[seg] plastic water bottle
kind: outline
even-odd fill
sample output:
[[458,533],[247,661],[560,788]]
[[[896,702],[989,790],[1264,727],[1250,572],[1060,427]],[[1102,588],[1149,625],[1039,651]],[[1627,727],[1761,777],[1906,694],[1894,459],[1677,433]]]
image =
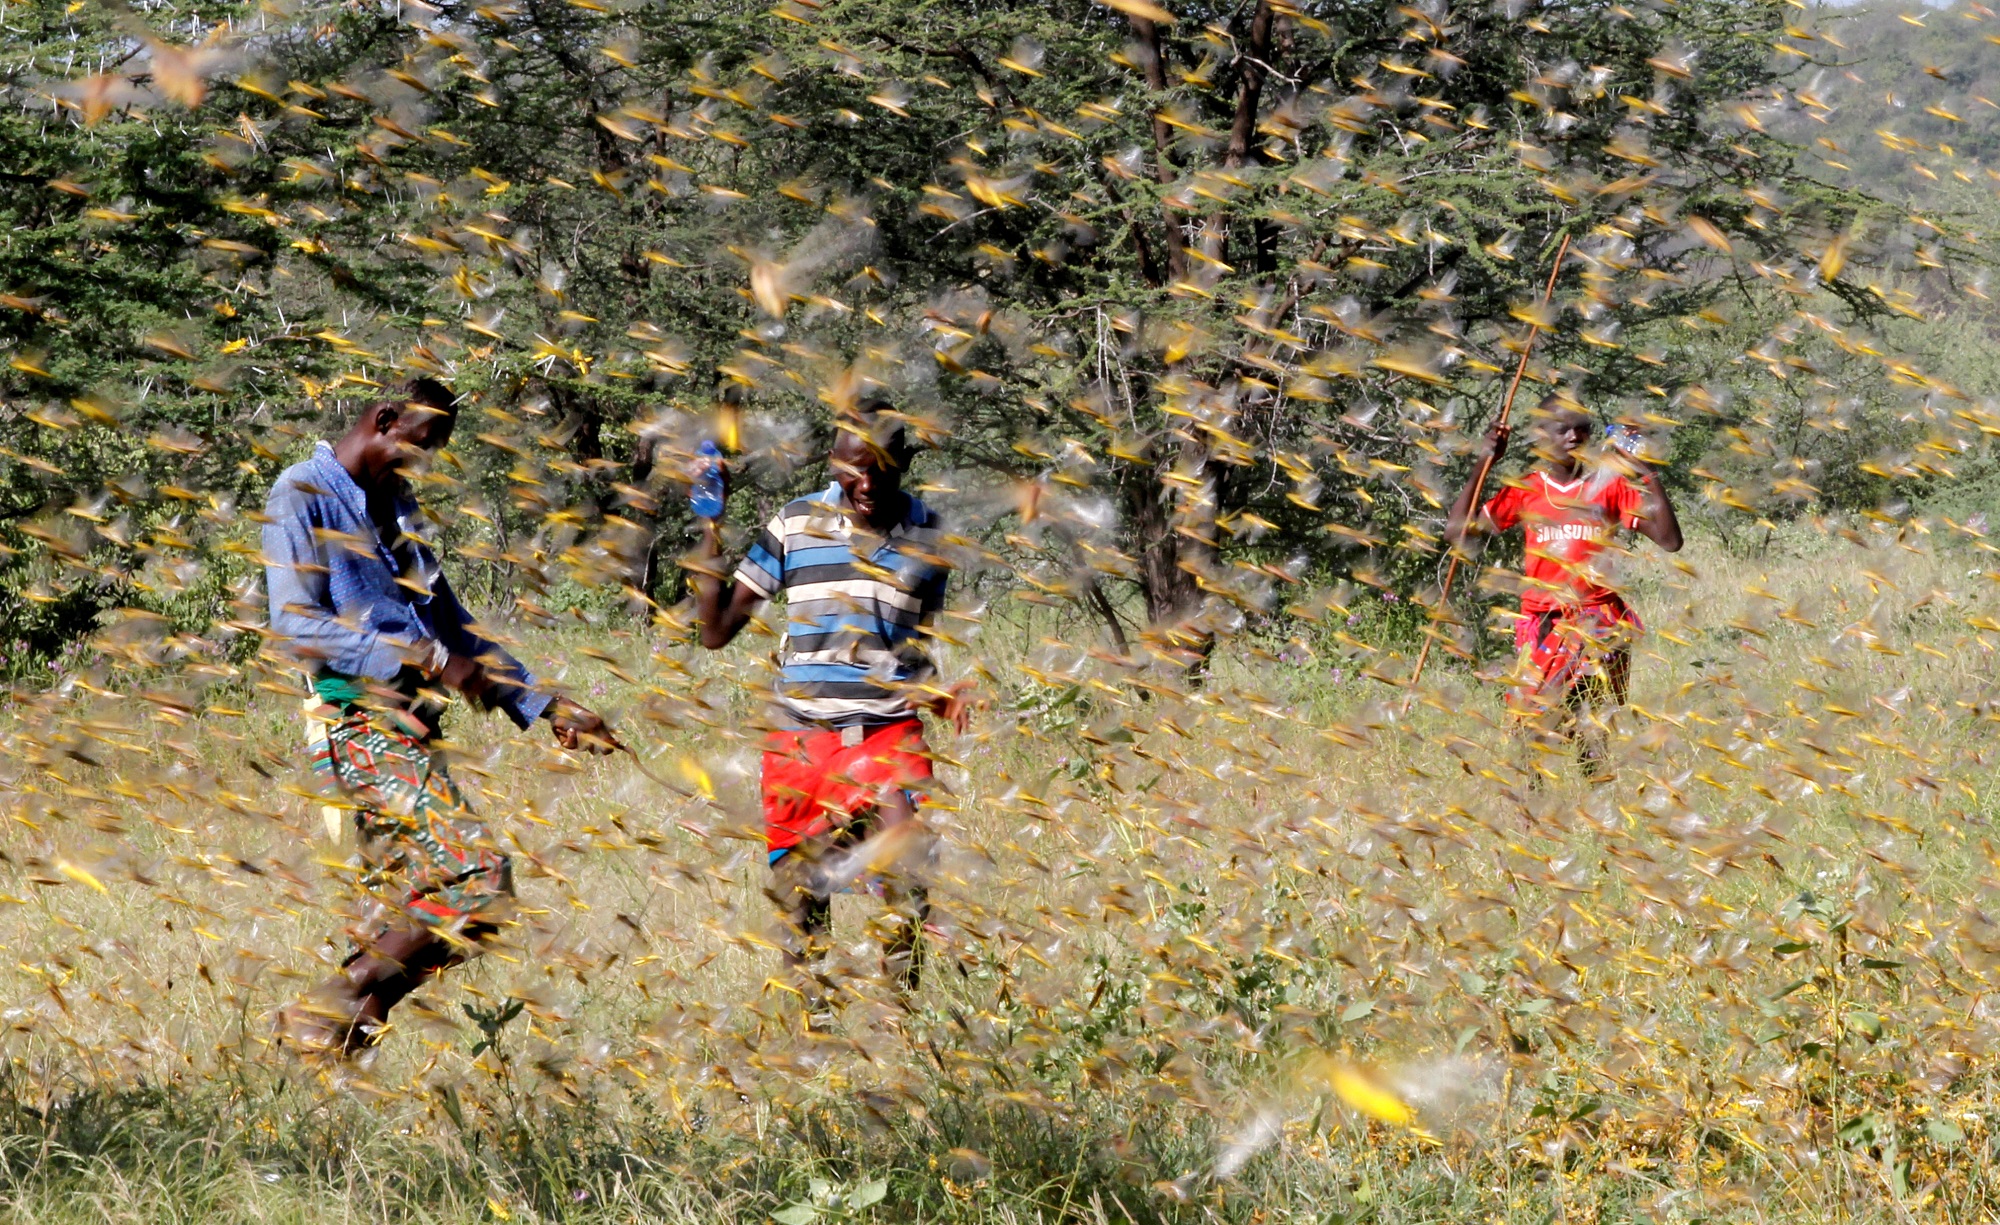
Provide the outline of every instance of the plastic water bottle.
[[713,441],[703,440],[697,447],[698,464],[691,483],[689,496],[692,513],[697,517],[705,519],[718,519],[724,514],[725,500],[722,452]]
[[1606,429],[1606,441],[1614,448],[1625,455],[1642,460],[1648,459],[1646,438],[1638,429],[1623,423],[1614,423]]

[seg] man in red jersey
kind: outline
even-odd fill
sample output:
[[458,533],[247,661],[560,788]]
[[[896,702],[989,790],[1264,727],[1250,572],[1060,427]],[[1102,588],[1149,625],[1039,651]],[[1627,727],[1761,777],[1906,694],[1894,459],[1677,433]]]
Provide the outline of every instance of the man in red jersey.
[[[1521,722],[1577,746],[1586,777],[1597,780],[1609,777],[1606,716],[1626,701],[1631,642],[1644,629],[1637,615],[1608,581],[1604,554],[1619,529],[1636,530],[1670,553],[1680,550],[1684,541],[1673,507],[1655,471],[1643,460],[1619,448],[1600,465],[1587,466],[1579,456],[1591,438],[1594,420],[1571,400],[1553,395],[1539,407],[1536,451],[1541,463],[1488,500],[1472,521],[1473,484],[1462,490],[1450,513],[1446,539],[1470,552],[1476,538],[1521,527],[1524,533],[1525,576],[1514,638],[1520,653],[1519,682],[1509,694],[1508,707]],[[1498,426],[1490,433],[1481,465],[1496,465],[1505,453],[1510,431]]]

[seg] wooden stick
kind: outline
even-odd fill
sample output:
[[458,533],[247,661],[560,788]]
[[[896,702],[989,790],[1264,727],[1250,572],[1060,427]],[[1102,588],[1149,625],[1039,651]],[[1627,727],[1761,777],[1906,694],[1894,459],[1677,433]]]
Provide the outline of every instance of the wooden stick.
[[[1503,428],[1508,424],[1516,394],[1525,374],[1540,327],[1535,321],[1530,327],[1518,364],[1504,398],[1495,428]],[[1430,619],[1435,623],[1447,606],[1463,552],[1454,545],[1449,561],[1440,596]],[[1483,458],[1474,479],[1468,513],[1468,526],[1472,517],[1480,514],[1480,498],[1496,457],[1489,455]],[[1571,238],[1565,234],[1558,248],[1542,297],[1542,304],[1546,307],[1552,299],[1553,290]],[[1426,637],[1409,683],[1413,692],[1424,671],[1435,637],[1427,625]]]

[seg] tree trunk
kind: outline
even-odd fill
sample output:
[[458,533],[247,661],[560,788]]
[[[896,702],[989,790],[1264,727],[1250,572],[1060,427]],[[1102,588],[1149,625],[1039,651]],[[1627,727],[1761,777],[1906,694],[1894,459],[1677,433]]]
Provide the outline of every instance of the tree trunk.
[[555,434],[566,444],[577,463],[586,463],[603,457],[602,434],[602,417],[594,398],[563,383],[551,383],[550,389],[554,403],[561,414]]
[[[1156,94],[1164,94],[1167,88],[1162,45],[1157,26],[1149,18],[1132,16],[1130,25],[1142,50],[1142,65],[1149,87]],[[1161,203],[1161,213],[1165,231],[1168,275],[1174,283],[1184,280],[1187,274],[1187,259],[1184,248],[1181,223],[1165,199]],[[1164,186],[1172,184],[1177,176],[1169,155],[1173,137],[1170,127],[1157,112],[1151,122],[1155,142],[1156,178]]]
[[1120,655],[1129,659],[1131,654],[1129,641],[1121,621],[1097,579],[1093,576],[1085,580],[1086,597],[1090,605],[1105,622],[1113,643]]
[[1138,546],[1141,583],[1154,647],[1193,672],[1202,668],[1213,645],[1213,630],[1194,623],[1204,598],[1197,576],[1208,575],[1216,561],[1214,492],[1206,446],[1184,438],[1174,464],[1131,468],[1124,486],[1127,519]]
[[1196,593],[1191,575],[1180,568],[1182,539],[1174,534],[1167,492],[1158,479],[1159,469],[1148,467],[1133,469],[1125,485],[1126,517],[1138,546],[1141,590],[1144,596],[1149,624],[1156,628],[1168,626],[1184,618],[1194,605]]
[[[1250,143],[1255,133],[1263,88],[1268,74],[1274,19],[1271,0],[1259,0],[1251,21],[1247,46],[1243,51],[1244,64],[1224,164],[1233,169],[1245,165],[1249,159]],[[1251,259],[1260,275],[1275,271],[1276,225],[1264,220],[1253,218]],[[1218,213],[1210,217],[1206,229],[1211,232],[1222,232],[1222,216]]]

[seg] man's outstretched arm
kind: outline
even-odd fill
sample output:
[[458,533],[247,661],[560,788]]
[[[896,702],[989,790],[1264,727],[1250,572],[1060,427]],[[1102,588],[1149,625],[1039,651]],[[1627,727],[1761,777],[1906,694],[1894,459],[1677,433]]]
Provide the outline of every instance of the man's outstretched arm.
[[[726,647],[751,620],[760,604],[774,594],[782,579],[782,541],[775,538],[768,527],[733,580],[726,577],[720,521],[725,510],[728,487],[728,468],[719,451],[705,443],[691,478],[690,503],[699,527],[699,540],[693,553],[683,564],[690,572],[699,626],[699,639],[705,648],[716,651]],[[764,577],[763,590],[744,577],[747,572]]]
[[[915,700],[915,705],[951,725],[956,733],[962,735],[968,730],[972,711],[977,701],[973,695],[974,683],[969,679],[962,679],[942,688],[928,682],[922,686],[923,691]],[[920,632],[927,634],[943,610],[949,574],[949,570],[940,570],[920,591]]]
[[442,574],[438,575],[432,606],[438,635],[449,656],[438,678],[447,686],[458,691],[476,708],[498,707],[519,727],[525,730],[538,718],[547,718],[557,741],[568,750],[582,749],[600,755],[612,752],[617,742],[601,716],[567,698],[542,690],[534,676],[514,657],[480,632]]
[[694,590],[701,644],[714,651],[726,647],[749,622],[766,597],[745,582],[725,580],[721,533],[718,520],[700,519],[700,541],[688,564]]
[[500,708],[518,727],[525,729],[545,713],[555,695],[539,690],[536,680],[517,659],[477,629],[468,611],[463,607],[445,576],[439,573],[433,587],[432,620],[436,635],[450,656],[440,678],[478,708]]

